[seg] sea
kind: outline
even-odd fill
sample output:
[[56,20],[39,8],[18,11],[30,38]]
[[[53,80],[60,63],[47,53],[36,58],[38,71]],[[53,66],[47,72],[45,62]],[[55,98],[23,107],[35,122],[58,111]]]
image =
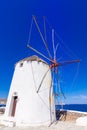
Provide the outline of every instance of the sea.
[[0,107],[6,107],[6,105],[4,104],[0,104]]
[[62,106],[60,105],[56,105],[56,110],[64,109],[65,110],[71,110],[83,112],[87,112],[87,104],[67,104]]

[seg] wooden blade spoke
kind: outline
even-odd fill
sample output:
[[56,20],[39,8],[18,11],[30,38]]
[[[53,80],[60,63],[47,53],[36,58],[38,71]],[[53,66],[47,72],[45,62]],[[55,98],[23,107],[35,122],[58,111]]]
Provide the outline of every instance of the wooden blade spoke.
[[81,61],[79,60],[73,60],[69,61],[65,61],[56,63],[54,62],[52,65],[51,63],[51,68],[55,68],[56,67],[65,65],[74,63],[79,62]]
[[37,94],[38,93],[44,80],[46,76],[50,69],[50,66],[49,68],[44,75],[39,86],[37,90]]
[[69,61],[64,61],[57,64],[59,66],[70,64],[78,62],[80,62],[80,60],[73,60]]
[[35,16],[32,17],[34,21],[38,31],[43,42],[45,46],[49,56],[49,58],[53,59],[52,58],[52,57],[48,48],[47,42],[46,41],[42,33],[36,20]]
[[53,63],[54,63],[54,61],[47,57],[43,54],[29,45],[27,45],[28,48],[32,50],[46,59]]

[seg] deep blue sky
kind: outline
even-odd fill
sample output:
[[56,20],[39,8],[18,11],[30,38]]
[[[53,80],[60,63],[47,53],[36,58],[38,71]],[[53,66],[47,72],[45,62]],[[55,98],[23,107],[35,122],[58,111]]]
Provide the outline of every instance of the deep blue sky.
[[[67,103],[87,103],[87,76],[86,78],[87,71],[87,67],[86,69],[87,63],[87,50],[86,46],[87,42],[87,4],[86,0],[43,0],[45,1],[37,0],[8,0],[1,0],[0,3],[0,97],[7,97],[9,90],[12,77],[14,70],[14,64],[21,59],[29,56],[32,54],[30,50],[25,46],[27,46],[29,30],[30,28],[31,19],[33,14],[39,17],[44,16],[42,15],[46,16],[49,21],[56,31],[71,50],[81,59],[80,69],[79,70],[79,74],[75,84],[71,91],[69,86],[67,84],[66,91]],[[69,77],[72,77],[72,71],[68,71],[68,75],[71,75],[64,78],[71,81],[73,80]],[[71,79],[69,79],[65,78],[67,77]],[[37,41],[38,43],[39,45],[39,41]],[[67,75],[67,71],[66,74],[64,75]]]

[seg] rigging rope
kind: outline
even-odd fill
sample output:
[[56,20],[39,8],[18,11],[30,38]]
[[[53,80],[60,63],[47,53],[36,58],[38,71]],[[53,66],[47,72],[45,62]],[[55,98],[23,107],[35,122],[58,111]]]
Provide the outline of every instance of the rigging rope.
[[45,41],[47,41],[46,32],[46,27],[45,20],[45,16],[43,17],[44,23],[44,29]]
[[72,83],[71,86],[71,92],[72,90],[72,89],[75,83],[79,73],[80,63],[80,61],[77,66],[77,70]]
[[[48,110],[50,110],[49,106],[48,105],[42,98],[39,93],[37,93],[39,97]],[[48,100],[48,99],[47,98],[47,100]]]
[[[55,32],[56,35],[64,46],[69,52],[68,54],[69,56],[71,52],[71,56],[73,57],[73,56],[78,59],[78,56],[68,47],[62,39],[63,38],[59,38],[61,37]],[[61,45],[61,44],[60,43],[60,45]]]
[[38,93],[44,80],[48,72],[50,71],[50,66],[46,72],[43,77],[37,90],[37,94]]
[[29,33],[28,44],[30,44],[31,33],[32,31],[33,19],[31,21],[30,29]]
[[33,68],[32,63],[31,61],[31,67],[33,78],[35,89],[37,93],[37,88],[35,80]]
[[[47,108],[49,111],[50,109],[48,105],[42,98],[39,93],[38,93],[37,92],[37,86],[36,85],[34,73],[32,64],[31,62],[31,67],[33,78],[35,88],[36,92],[37,93],[38,95],[40,99]],[[49,88],[48,87],[48,89],[49,89]]]
[[53,63],[55,62],[51,59],[47,57],[43,54],[29,45],[26,46],[35,52],[43,57],[49,61],[51,61]]
[[[71,54],[72,58],[73,56],[78,59],[78,56],[68,47],[62,39],[55,30],[55,34],[60,42],[63,44],[66,49],[67,54],[69,54],[69,57],[71,52]],[[52,28],[52,27],[49,21],[48,20],[47,18],[46,20],[50,28],[51,30]],[[61,44],[60,43],[60,45],[61,45]],[[68,52],[69,52],[69,53],[68,53]]]

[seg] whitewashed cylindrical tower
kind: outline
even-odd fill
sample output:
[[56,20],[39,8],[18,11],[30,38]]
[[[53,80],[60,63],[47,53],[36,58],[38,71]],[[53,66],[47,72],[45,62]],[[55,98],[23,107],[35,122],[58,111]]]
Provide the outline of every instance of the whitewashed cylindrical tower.
[[[54,101],[52,95],[53,88],[52,90],[51,84],[52,80],[51,73],[49,66],[46,62],[36,56],[31,56],[20,61],[15,65],[15,69],[11,85],[8,97],[5,113],[4,117],[7,122],[12,121],[14,122],[16,126],[24,125],[28,125],[33,126],[45,124],[50,123],[54,120],[55,116],[55,113],[54,106],[51,105],[54,104]],[[8,122],[7,124],[9,124]]]

